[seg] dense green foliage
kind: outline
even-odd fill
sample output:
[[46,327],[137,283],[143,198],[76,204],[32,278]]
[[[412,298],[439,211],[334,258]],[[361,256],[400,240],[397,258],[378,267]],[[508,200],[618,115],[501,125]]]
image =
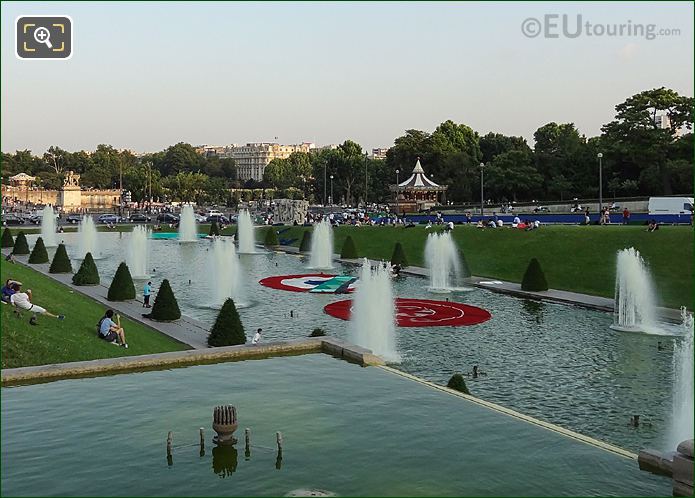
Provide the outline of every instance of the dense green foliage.
[[397,264],[404,268],[408,266],[408,261],[407,259],[401,243],[400,242],[396,242],[392,256],[390,261],[393,266]]
[[163,334],[123,317],[121,319],[129,344],[129,349],[115,347],[95,336],[95,325],[106,309],[103,305],[76,292],[71,292],[68,287],[28,267],[2,261],[1,281],[11,278],[30,284],[35,298],[42,306],[54,313],[64,313],[67,317],[62,321],[40,317],[36,326],[29,325],[30,314],[26,314],[20,319],[15,317],[11,306],[0,306],[2,328],[1,363],[2,368],[10,368],[70,362],[124,356],[132,356],[188,349],[184,345]]
[[[473,275],[519,283],[530,259],[536,257],[549,277],[553,288],[613,298],[616,274],[615,265],[617,251],[629,247],[635,247],[647,261],[657,289],[660,305],[675,308],[686,306],[692,310],[693,280],[693,233],[691,227],[676,227],[662,226],[658,232],[648,233],[643,226],[627,226],[612,225],[587,227],[567,226],[546,226],[529,232],[508,228],[493,230],[482,230],[469,226],[458,226],[451,234],[469,265]],[[386,260],[391,257],[394,241],[401,242],[411,265],[424,266],[424,249],[427,236],[432,230],[425,230],[423,226],[407,229],[400,227],[365,227],[340,226],[334,228],[335,246],[340,248],[347,236],[351,235],[359,249],[358,256],[378,260]],[[302,232],[311,227],[292,227],[283,235],[289,239],[297,239],[296,246],[302,238]]]
[[1,244],[0,244],[2,248],[10,248],[14,246],[14,240],[13,238],[9,227],[7,227],[3,230],[2,237]]
[[243,325],[233,300],[229,297],[223,305],[211,330],[208,337],[208,345],[212,347],[239,345],[247,343]]
[[53,259],[49,268],[49,273],[72,273],[72,267],[70,259],[68,256],[65,245],[62,242],[58,247],[54,255]]
[[466,385],[465,380],[462,374],[456,372],[450,379],[447,384],[447,387],[465,394],[470,395],[470,393]]
[[536,258],[532,258],[522,278],[521,285],[522,290],[531,291],[535,292],[548,290],[548,284],[546,280],[545,275],[537,259]]
[[299,246],[299,251],[302,252],[310,252],[311,248],[311,236],[312,232],[308,231],[304,231],[302,237],[301,242]]
[[150,314],[150,318],[162,321],[170,321],[179,319],[182,316],[176,299],[170,285],[168,279],[164,279],[158,291]]
[[220,230],[218,225],[216,221],[213,220],[210,226],[209,230],[208,235],[213,236],[219,236],[220,234]]
[[99,273],[91,252],[88,252],[85,257],[76,274],[74,274],[72,280],[73,284],[80,286],[89,285],[98,285],[100,281]]
[[275,246],[279,245],[279,242],[276,230],[274,227],[269,227],[266,231],[265,235],[264,244],[266,246]]
[[125,262],[121,262],[117,269],[107,293],[107,299],[110,301],[122,301],[135,299],[136,293],[131,274],[127,265]]
[[48,263],[49,257],[42,237],[38,237],[34,247],[27,261],[31,264],[39,264]]
[[358,259],[359,255],[352,237],[349,234],[345,239],[342,247],[340,257],[343,259]]
[[30,253],[28,244],[25,233],[21,230],[16,237],[12,253],[18,255],[26,255]]

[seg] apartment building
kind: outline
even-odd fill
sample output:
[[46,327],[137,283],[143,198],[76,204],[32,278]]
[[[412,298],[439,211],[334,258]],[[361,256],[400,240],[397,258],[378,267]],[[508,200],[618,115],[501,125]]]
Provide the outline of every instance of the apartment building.
[[316,148],[315,144],[308,142],[291,145],[283,145],[275,143],[249,143],[245,145],[234,147],[231,152],[231,156],[235,161],[238,178],[243,181],[252,179],[258,181],[262,180],[265,167],[274,159],[285,159],[295,152],[303,152],[308,153]]

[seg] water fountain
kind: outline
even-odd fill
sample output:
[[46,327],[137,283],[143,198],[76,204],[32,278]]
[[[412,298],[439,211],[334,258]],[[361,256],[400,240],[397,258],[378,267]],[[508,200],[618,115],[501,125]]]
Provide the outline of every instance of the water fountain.
[[329,219],[325,219],[314,225],[311,243],[311,250],[309,267],[313,269],[329,269],[333,268],[332,260],[333,252],[333,232]]
[[197,230],[196,223],[192,206],[188,205],[185,205],[182,210],[180,215],[178,237],[179,242],[197,242]]
[[76,258],[79,259],[84,259],[87,252],[91,252],[93,259],[100,259],[101,255],[98,248],[97,232],[95,224],[91,216],[89,215],[85,215],[78,226],[78,250]]
[[221,307],[227,298],[232,298],[237,306],[243,305],[244,297],[243,287],[241,281],[241,272],[240,265],[233,242],[219,237],[213,241],[212,248],[212,257],[208,259],[209,267],[209,274],[211,277],[212,300],[211,304],[215,307]]
[[134,228],[128,243],[126,251],[126,261],[133,278],[138,279],[145,279],[149,277],[148,270],[148,244],[149,232],[145,226],[139,225]]
[[616,330],[644,332],[655,331],[655,300],[652,281],[645,263],[639,252],[634,247],[617,251],[617,270],[615,288],[614,323],[611,328]]
[[371,349],[373,353],[380,356],[389,362],[399,362],[400,358],[396,350],[395,337],[395,310],[392,286],[390,264],[384,268],[380,265],[372,271],[369,261],[365,258],[360,274],[358,287],[352,302],[352,311],[349,326],[351,341],[360,346]]
[[687,313],[686,308],[681,308],[683,335],[675,345],[673,359],[674,381],[672,398],[673,406],[673,416],[666,447],[669,451],[675,449],[682,441],[693,438],[694,403],[693,398],[694,387],[693,382],[693,316]]
[[428,236],[425,249],[425,255],[426,265],[430,272],[430,285],[428,289],[433,292],[451,292],[455,287],[452,283],[452,279],[456,280],[460,276],[461,270],[461,264],[458,249],[451,236],[447,231],[442,233],[430,233]]
[[56,239],[56,223],[55,214],[52,207],[47,204],[43,209],[41,223],[41,236],[46,247],[55,247],[58,245]]
[[252,254],[256,253],[254,227],[249,210],[242,210],[239,214],[238,218],[237,233],[237,238],[239,246],[238,252],[242,254]]

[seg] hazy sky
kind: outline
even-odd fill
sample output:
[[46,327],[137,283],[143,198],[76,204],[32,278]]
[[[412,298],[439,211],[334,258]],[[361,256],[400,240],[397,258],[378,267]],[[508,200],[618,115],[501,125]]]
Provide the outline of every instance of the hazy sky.
[[[482,134],[492,131],[526,137],[531,145],[533,132],[548,121],[573,122],[588,136],[599,134],[601,125],[613,119],[615,105],[639,91],[664,85],[692,97],[693,79],[693,4],[660,2],[582,3],[188,3],[69,3],[2,3],[1,57],[2,151],[28,148],[39,154],[53,143],[69,150],[94,149],[99,142],[140,151],[160,150],[180,140],[194,144],[223,144],[259,141],[338,143],[349,137],[367,147],[388,146],[409,127],[430,131],[447,118],[467,124]],[[69,61],[21,61],[14,56],[14,22],[18,14],[67,14],[73,18],[74,54]],[[573,27],[578,13],[593,25],[631,23],[681,30],[678,36],[589,36],[584,32],[576,38],[528,38],[521,32],[522,21],[531,17],[543,20],[544,14],[567,14]]]

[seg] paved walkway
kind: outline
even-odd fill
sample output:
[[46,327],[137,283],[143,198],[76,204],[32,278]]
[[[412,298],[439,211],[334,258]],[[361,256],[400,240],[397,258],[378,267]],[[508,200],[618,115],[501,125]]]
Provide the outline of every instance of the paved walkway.
[[[16,261],[41,273],[50,278],[66,285],[74,291],[91,298],[126,317],[156,331],[160,332],[196,349],[207,348],[207,336],[209,331],[203,323],[193,318],[184,315],[178,320],[174,322],[157,322],[141,316],[150,311],[142,307],[142,300],[138,299],[131,301],[116,302],[107,300],[108,287],[103,285],[93,286],[75,286],[72,282],[72,274],[52,274],[48,272],[50,264],[27,264],[28,256],[15,256]],[[9,251],[5,249],[2,254],[6,255]],[[60,312],[70,313],[69,309]],[[30,289],[30,282],[26,284]]]

